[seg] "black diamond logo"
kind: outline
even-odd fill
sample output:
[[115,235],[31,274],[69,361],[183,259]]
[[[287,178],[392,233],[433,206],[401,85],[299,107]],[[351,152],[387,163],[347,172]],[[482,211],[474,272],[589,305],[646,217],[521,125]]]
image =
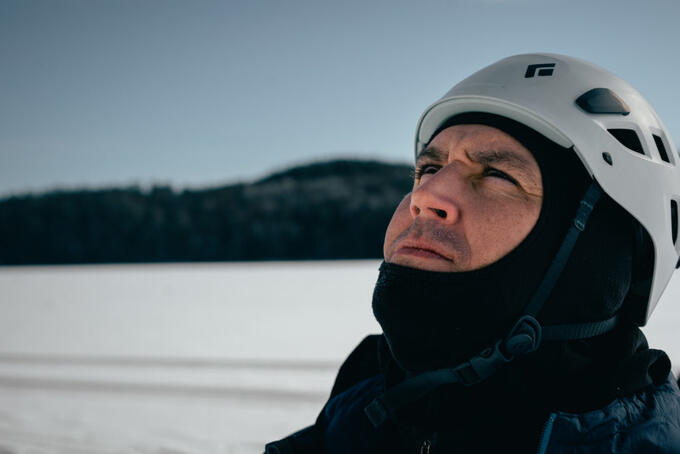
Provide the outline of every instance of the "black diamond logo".
[[539,76],[552,76],[554,71],[555,63],[545,63],[543,64],[534,64],[528,66],[525,74],[525,78],[533,78],[536,74]]

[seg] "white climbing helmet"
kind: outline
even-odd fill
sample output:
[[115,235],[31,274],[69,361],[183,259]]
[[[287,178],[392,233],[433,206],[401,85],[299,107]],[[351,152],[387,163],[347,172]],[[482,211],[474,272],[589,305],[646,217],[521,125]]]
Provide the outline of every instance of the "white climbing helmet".
[[654,263],[650,289],[645,309],[640,312],[638,323],[644,326],[679,263],[680,245],[678,238],[678,206],[680,199],[680,157],[666,128],[648,102],[629,84],[601,67],[576,58],[553,54],[524,54],[506,58],[482,69],[456,85],[441,99],[426,109],[418,122],[415,145],[416,156],[424,148],[441,125],[455,115],[467,112],[484,112],[500,115],[525,124],[563,147],[573,148],[587,170],[609,196],[625,209],[645,228],[653,243]]

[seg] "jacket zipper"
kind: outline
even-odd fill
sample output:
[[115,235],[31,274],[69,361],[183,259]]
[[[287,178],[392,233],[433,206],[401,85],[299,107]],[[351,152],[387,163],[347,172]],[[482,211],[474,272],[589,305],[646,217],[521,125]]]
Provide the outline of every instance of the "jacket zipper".
[[425,439],[423,442],[420,449],[420,454],[429,454],[430,452],[431,444],[430,440]]
[[539,443],[537,451],[537,454],[545,454],[548,447],[549,440],[551,435],[553,424],[556,418],[556,413],[551,413],[548,419],[544,425],[539,439]]

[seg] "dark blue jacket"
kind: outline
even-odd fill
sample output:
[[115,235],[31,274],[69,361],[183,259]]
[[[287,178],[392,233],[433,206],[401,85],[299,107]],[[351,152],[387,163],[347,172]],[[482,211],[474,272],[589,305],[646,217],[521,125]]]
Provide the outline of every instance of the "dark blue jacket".
[[[555,412],[549,415],[533,451],[540,454],[663,453],[680,454],[680,391],[671,373],[665,383],[648,387],[632,395],[618,398],[602,408],[578,414]],[[286,453],[391,453],[424,453],[428,454],[466,452],[443,432],[423,431],[391,421],[375,429],[363,411],[366,406],[384,391],[385,382],[382,373],[376,373],[351,384],[337,382],[331,398],[324,407],[315,424],[284,439],[267,445],[265,449],[266,454]],[[518,410],[517,414],[493,415],[509,421],[522,415]],[[489,437],[502,437],[490,429]],[[514,452],[511,445],[507,445],[507,452]],[[353,370],[362,369],[350,364]],[[338,379],[344,376],[342,369]]]
[[[539,454],[577,454],[642,453],[646,454],[667,453],[680,453],[680,393],[674,379],[670,377],[665,384],[628,397],[618,399],[601,409],[580,414],[571,414],[559,412],[551,414],[545,424],[544,431],[535,452]],[[442,452],[455,452],[455,447],[438,446],[436,432],[415,441],[412,446],[401,446],[393,436],[394,427],[387,425],[379,429],[373,427],[363,412],[363,408],[382,391],[382,378],[377,376],[362,381],[328,402],[315,425],[276,443],[267,445],[266,453],[334,453],[427,452],[431,454]]]

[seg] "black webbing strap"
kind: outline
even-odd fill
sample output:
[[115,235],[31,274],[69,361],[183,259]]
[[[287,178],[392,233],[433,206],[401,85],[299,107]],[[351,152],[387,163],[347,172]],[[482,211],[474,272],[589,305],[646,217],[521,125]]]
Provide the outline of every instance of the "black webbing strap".
[[[593,180],[580,203],[577,213],[563,242],[545,276],[524,312],[535,317],[541,309],[552,291],[565,267],[580,234],[584,229],[593,210],[602,193],[602,189],[597,182]],[[550,341],[584,339],[606,333],[615,327],[618,319],[617,315],[606,320],[587,323],[543,326],[542,330],[544,339]]]
[[618,314],[606,320],[595,322],[576,324],[570,324],[543,326],[542,331],[544,340],[551,341],[584,339],[597,336],[605,333],[611,330],[616,326],[618,319]]
[[437,371],[426,372],[405,380],[395,386],[386,392],[381,396],[373,400],[364,410],[372,424],[376,427],[380,426],[385,420],[393,416],[396,411],[405,404],[415,401],[441,385],[448,383],[460,383],[460,378],[454,369],[442,369]]
[[579,208],[571,226],[563,242],[545,276],[526,308],[525,313],[535,317],[540,310],[550,294],[561,274],[568,260],[580,234],[584,229],[595,205],[601,196],[602,190],[597,182],[593,180],[580,203]]

